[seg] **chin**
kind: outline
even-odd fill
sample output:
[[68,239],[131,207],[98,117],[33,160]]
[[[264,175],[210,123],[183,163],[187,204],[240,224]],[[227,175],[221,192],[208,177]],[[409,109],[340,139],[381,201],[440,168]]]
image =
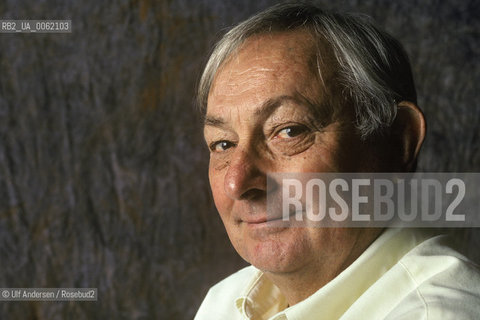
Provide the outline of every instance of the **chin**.
[[257,268],[265,272],[276,273],[285,273],[292,272],[299,268],[304,260],[302,257],[304,252],[302,246],[294,242],[287,242],[277,239],[270,239],[247,244],[247,247],[244,247],[245,250],[237,250],[238,253],[248,262]]

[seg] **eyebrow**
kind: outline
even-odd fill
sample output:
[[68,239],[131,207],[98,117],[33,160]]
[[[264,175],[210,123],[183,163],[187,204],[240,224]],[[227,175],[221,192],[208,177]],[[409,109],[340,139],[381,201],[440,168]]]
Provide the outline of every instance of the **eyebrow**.
[[204,122],[204,126],[223,127],[225,126],[225,121],[221,118],[206,115]]
[[[312,112],[316,112],[314,105],[303,96],[300,99],[296,97],[288,95],[282,95],[277,97],[266,100],[259,109],[255,110],[254,115],[257,117],[266,117],[272,113],[286,101],[292,101],[298,104],[304,105],[309,108]],[[209,115],[205,115],[204,126],[210,126],[217,127],[221,128],[226,126],[226,121],[222,118]]]

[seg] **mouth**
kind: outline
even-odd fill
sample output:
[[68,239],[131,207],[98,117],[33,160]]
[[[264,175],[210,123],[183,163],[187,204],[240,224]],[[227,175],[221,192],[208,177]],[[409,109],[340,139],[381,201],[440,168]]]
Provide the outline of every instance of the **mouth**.
[[283,228],[288,227],[290,223],[288,220],[284,220],[283,217],[279,216],[281,217],[265,217],[242,220],[241,222],[245,224],[247,227],[255,229],[268,228]]
[[261,217],[257,218],[251,218],[243,220],[240,221],[244,223],[245,223],[249,225],[253,225],[265,223],[269,221],[267,218],[268,217]]
[[269,214],[260,216],[258,217],[249,217],[236,219],[238,223],[244,223],[248,225],[256,225],[282,222],[286,224],[287,224],[293,221],[291,220],[296,217],[298,214],[303,215],[303,212],[292,211],[286,216],[280,215],[276,215],[274,216]]

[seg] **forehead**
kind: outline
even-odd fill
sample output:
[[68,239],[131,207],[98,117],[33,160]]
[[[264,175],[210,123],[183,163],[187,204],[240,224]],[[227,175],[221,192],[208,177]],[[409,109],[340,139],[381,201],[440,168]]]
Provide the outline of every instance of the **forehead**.
[[262,59],[270,59],[281,60],[292,63],[311,64],[316,60],[316,52],[317,47],[315,43],[313,35],[307,31],[292,31],[288,32],[277,32],[265,34],[255,35],[249,38],[232,54],[228,57],[219,72],[226,67],[241,66],[243,62],[255,62],[259,63]]
[[299,95],[310,100],[324,99],[332,86],[336,67],[331,51],[327,45],[320,45],[309,31],[295,31],[260,35],[254,36],[246,40],[242,46],[226,60],[216,74],[208,95],[207,114],[216,111],[218,106],[230,106],[244,103],[251,106],[280,95],[295,96]]

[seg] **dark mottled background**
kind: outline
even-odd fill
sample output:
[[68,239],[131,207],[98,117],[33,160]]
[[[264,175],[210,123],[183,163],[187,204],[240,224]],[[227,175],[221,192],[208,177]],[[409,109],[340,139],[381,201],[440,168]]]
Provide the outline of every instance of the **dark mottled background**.
[[[203,143],[199,120],[193,109],[194,87],[210,47],[226,28],[274,2],[263,0],[235,1],[205,0],[161,1],[138,0],[109,2],[95,0],[73,1],[28,1],[2,0],[0,4],[0,19],[72,19],[72,34],[0,34],[0,287],[98,287],[99,302],[0,302],[0,319],[191,319],[208,287],[243,264],[230,247],[211,200],[207,179],[207,153]],[[411,57],[419,95],[419,103],[428,118],[428,135],[420,162],[420,171],[480,171],[480,106],[478,102],[479,80],[479,2],[474,0],[382,1],[381,0],[319,1],[324,7],[366,13],[403,42]],[[479,231],[459,233],[469,250],[478,257]]]

